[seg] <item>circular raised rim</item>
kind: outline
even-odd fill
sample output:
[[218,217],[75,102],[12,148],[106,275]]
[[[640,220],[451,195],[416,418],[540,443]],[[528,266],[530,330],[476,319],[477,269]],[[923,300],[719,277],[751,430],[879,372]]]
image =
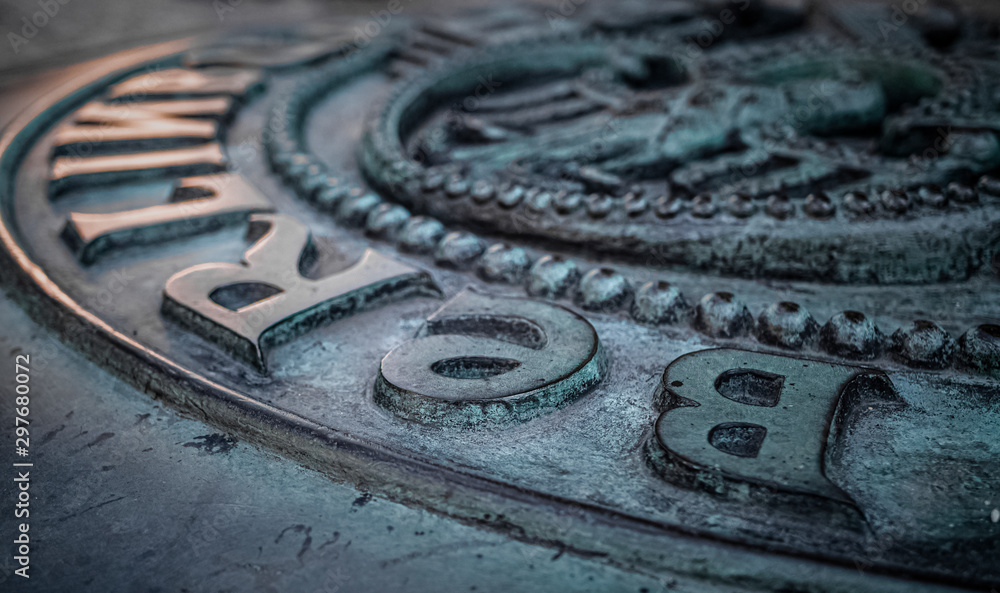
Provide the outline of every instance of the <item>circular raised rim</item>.
[[[394,501],[419,507],[532,543],[556,546],[581,556],[603,558],[606,562],[641,572],[668,572],[687,577],[731,584],[777,586],[807,583],[828,585],[830,590],[910,591],[908,579],[921,578],[930,583],[964,583],[954,578],[891,566],[873,566],[871,575],[852,570],[849,559],[799,551],[777,550],[555,496],[468,474],[337,431],[276,407],[252,399],[176,363],[118,331],[70,297],[22,249],[10,227],[10,200],[17,170],[27,150],[49,126],[90,96],[87,92],[152,63],[166,64],[179,58],[191,43],[185,39],[117,53],[91,64],[89,71],[41,98],[8,125],[0,138],[0,261],[0,280],[11,297],[37,322],[49,328],[88,359],[139,389],[203,420],[336,479],[371,489]],[[571,517],[606,535],[572,542],[568,530],[551,524],[552,515]],[[657,554],[663,536],[670,536],[672,554]],[[493,520],[482,516],[483,508],[504,510]]]

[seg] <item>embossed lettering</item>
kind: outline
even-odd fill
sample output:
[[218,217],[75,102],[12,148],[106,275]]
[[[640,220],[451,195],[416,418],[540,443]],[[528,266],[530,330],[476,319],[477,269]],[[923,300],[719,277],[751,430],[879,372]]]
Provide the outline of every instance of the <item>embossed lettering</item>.
[[130,245],[154,243],[197,234],[245,220],[251,213],[272,210],[266,198],[240,175],[221,174],[217,175],[183,178],[177,181],[171,196],[171,203],[112,213],[71,213],[61,235],[82,263],[89,264],[109,249]]
[[428,274],[367,249],[357,263],[345,270],[318,280],[309,279],[300,273],[300,262],[313,252],[309,231],[305,225],[286,215],[256,214],[251,217],[250,237],[258,239],[244,254],[243,263],[213,263],[198,265],[178,273],[169,279],[164,290],[162,311],[168,316],[186,328],[214,342],[237,357],[265,371],[269,349],[289,341],[321,325],[399,298],[416,295],[435,295],[437,288]]
[[225,170],[227,161],[219,144],[213,143],[195,147],[126,154],[104,155],[85,158],[59,157],[53,163],[49,186],[50,197],[55,197],[74,187],[113,185],[118,183],[135,182],[167,176],[189,176],[219,173]]
[[53,150],[53,155],[72,155],[83,157],[106,152],[147,150],[176,146],[203,144],[217,139],[219,129],[218,122],[230,112],[234,101],[228,97],[212,97],[200,99],[123,104],[89,103],[74,113],[70,122],[57,130]]
[[226,160],[218,141],[218,123],[204,119],[220,119],[227,115],[235,102],[261,85],[259,72],[210,69],[197,71],[176,68],[141,74],[113,86],[106,97],[107,103],[92,103],[83,107],[57,132],[48,194],[54,199],[74,187],[110,185],[144,180],[161,176],[187,176],[220,173],[226,168]]
[[223,95],[242,98],[260,88],[262,81],[261,75],[258,71],[242,69],[200,69],[172,68],[139,75],[112,86],[108,94],[109,101],[157,100],[166,99],[183,99]]
[[[863,368],[766,354],[725,349],[698,352],[681,357],[669,365],[663,376],[663,385],[669,395],[670,406],[657,422],[655,434],[672,459],[697,471],[717,472],[726,478],[765,485],[787,491],[812,494],[848,502],[848,497],[824,475],[824,458],[829,439],[836,437],[840,423],[837,419],[845,417],[860,406],[871,404],[874,397],[898,406],[891,384],[882,372]],[[867,388],[874,379],[880,389]],[[863,389],[852,388],[863,383]]]
[[572,402],[598,383],[604,375],[606,362],[596,331],[584,318],[560,306],[526,299],[493,297],[465,290],[430,317],[421,336],[394,349],[383,359],[374,397],[381,405],[410,420],[462,425],[523,421]]

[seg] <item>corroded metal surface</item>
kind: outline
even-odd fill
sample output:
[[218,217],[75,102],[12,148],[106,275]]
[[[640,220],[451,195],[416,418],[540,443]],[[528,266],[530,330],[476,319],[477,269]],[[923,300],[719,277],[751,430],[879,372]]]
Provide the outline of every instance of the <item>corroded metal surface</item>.
[[399,501],[650,575],[777,590],[902,590],[997,583],[1000,533],[992,501],[1000,499],[1000,320],[997,251],[1000,240],[1000,78],[996,27],[940,5],[896,17],[892,7],[866,3],[567,4],[573,17],[532,7],[492,8],[445,17],[430,15],[309,28],[278,51],[261,52],[265,37],[243,36],[212,46],[174,43],[106,59],[11,126],[2,140],[4,279],[28,311],[94,360],[152,394],[307,465]]

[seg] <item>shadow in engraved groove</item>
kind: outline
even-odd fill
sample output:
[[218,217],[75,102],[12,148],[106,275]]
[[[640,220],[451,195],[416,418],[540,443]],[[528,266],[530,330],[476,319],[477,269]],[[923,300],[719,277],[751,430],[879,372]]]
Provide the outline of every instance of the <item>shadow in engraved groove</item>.
[[431,370],[439,375],[459,379],[481,379],[506,373],[520,366],[522,362],[507,358],[472,356],[465,356],[440,360],[431,365]]
[[209,296],[212,301],[232,311],[236,311],[242,308],[265,300],[284,291],[277,287],[264,283],[250,282],[248,283],[236,283],[222,286],[214,290]]
[[428,335],[439,335],[456,334],[487,338],[518,345],[535,350],[539,350],[545,347],[548,340],[543,329],[536,323],[530,320],[522,318],[485,314],[476,314],[435,319],[428,322],[427,331]]
[[708,436],[709,442],[712,446],[721,451],[738,457],[751,458],[757,457],[767,432],[766,427],[749,423],[724,423],[716,426],[711,429]]
[[722,396],[739,403],[755,406],[770,407],[775,407],[778,403],[784,380],[784,376],[753,369],[730,369],[720,374],[715,381],[715,388]]

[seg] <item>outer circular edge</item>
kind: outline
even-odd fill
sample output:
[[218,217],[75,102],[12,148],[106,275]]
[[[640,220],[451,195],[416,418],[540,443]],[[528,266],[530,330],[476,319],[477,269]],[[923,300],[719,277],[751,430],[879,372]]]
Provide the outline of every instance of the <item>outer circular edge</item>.
[[[611,510],[539,493],[439,466],[415,456],[408,456],[338,432],[281,409],[257,401],[186,369],[121,333],[73,300],[21,248],[8,225],[11,187],[24,152],[51,123],[74,108],[86,95],[85,90],[125,75],[140,66],[179,57],[192,43],[187,39],[121,52],[103,59],[88,72],[40,99],[8,125],[0,138],[0,245],[0,285],[33,319],[51,330],[90,360],[143,392],[165,399],[172,406],[331,477],[376,491],[389,499],[500,532],[526,542],[559,547],[580,556],[601,558],[611,564],[637,571],[669,572],[703,580],[709,573],[718,584],[780,588],[804,584],[821,585],[828,591],[911,591],[913,583],[900,577],[859,573],[849,567],[849,561],[816,556],[765,552],[754,546],[627,515]],[[571,542],[572,534],[551,524],[550,514],[568,515],[605,535]],[[671,555],[660,554],[661,538],[671,535]],[[505,511],[491,520],[480,513],[486,507]],[[922,577],[945,583],[939,576],[910,574],[910,578]],[[372,463],[379,463],[379,472],[371,472]],[[716,560],[706,568],[706,557]],[[630,537],[619,537],[625,529]]]

